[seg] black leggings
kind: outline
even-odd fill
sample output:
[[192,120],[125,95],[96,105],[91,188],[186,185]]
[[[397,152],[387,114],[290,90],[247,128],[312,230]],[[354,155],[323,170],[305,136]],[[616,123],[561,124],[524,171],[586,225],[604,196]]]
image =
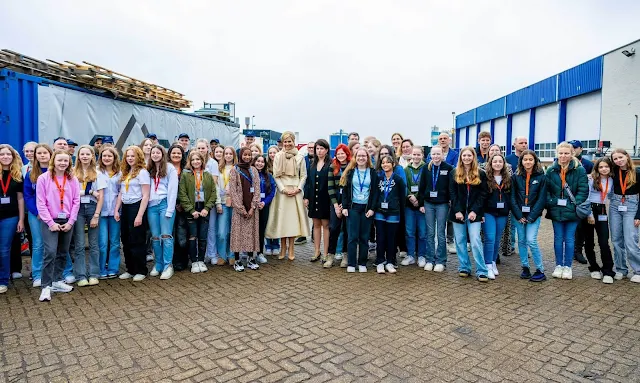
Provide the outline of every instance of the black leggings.
[[[595,225],[588,224],[587,220],[583,220],[582,225],[582,233],[584,237],[584,246],[585,254],[589,263],[589,272],[600,271],[606,276],[614,276],[613,267],[613,262],[611,250],[609,246],[609,230],[608,221],[600,221],[598,218],[599,215],[606,215],[606,209],[605,205],[592,203],[592,209],[595,220]],[[598,243],[600,250],[600,254],[602,262],[602,267],[598,266],[595,253],[595,246],[594,229],[598,237]]]

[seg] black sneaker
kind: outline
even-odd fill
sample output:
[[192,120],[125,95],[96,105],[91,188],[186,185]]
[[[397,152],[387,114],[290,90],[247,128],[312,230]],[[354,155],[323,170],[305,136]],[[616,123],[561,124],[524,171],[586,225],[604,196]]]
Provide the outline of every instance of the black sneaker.
[[244,271],[244,267],[241,261],[236,261],[234,264],[234,270],[238,272],[242,272]]
[[294,243],[295,245],[299,245],[307,243],[307,238],[305,237],[299,237],[295,239]]
[[531,277],[530,268],[525,266],[522,267],[522,273],[521,271],[520,278],[523,279],[530,279]]
[[546,280],[547,279],[544,273],[538,269],[537,269],[533,275],[530,279],[531,282],[541,282]]
[[583,252],[579,252],[574,253],[574,260],[581,264],[587,264],[587,261],[582,253]]
[[252,270],[256,270],[260,268],[259,264],[256,262],[254,258],[251,258],[248,260],[247,267]]

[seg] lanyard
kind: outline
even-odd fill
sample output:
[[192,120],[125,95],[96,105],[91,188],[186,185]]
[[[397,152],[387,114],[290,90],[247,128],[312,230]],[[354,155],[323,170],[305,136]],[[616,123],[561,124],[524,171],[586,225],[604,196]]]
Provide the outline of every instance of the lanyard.
[[528,198],[529,194],[530,182],[531,173],[527,172],[526,178],[525,189],[525,206],[528,205]]
[[92,187],[92,182],[85,182],[87,181],[83,182],[83,188],[85,191],[85,193],[84,193],[86,196],[90,194],[90,191]]
[[467,185],[467,196],[466,201],[467,199],[467,205],[466,203],[467,209],[469,206],[470,195],[471,185],[469,181],[468,176],[467,175],[466,187]]
[[502,190],[504,186],[503,184],[498,184],[496,181],[496,186],[499,191],[499,201],[502,202]]
[[391,181],[393,178],[393,173],[390,178],[387,178],[386,174],[385,173],[385,178],[384,197],[384,202],[387,202],[389,194],[390,194],[391,186]]
[[484,163],[485,161],[485,164],[488,159],[488,153],[484,154],[483,155],[481,151],[480,150],[480,155],[483,160]]
[[561,195],[563,198],[564,194],[564,190],[566,183],[566,170],[565,168],[561,168],[560,172],[561,184]]
[[54,175],[54,181],[58,189],[60,197],[60,208],[63,209],[64,204],[65,184],[66,186],[67,177],[63,175],[63,183],[61,187],[58,181],[57,176]]
[[367,170],[365,168],[364,174],[364,178],[365,179],[361,178],[361,174],[359,170],[357,168],[355,169],[358,177],[358,181],[360,189],[360,193],[363,193],[364,183],[366,179]]
[[414,170],[412,166],[409,166],[410,174],[411,172],[412,180],[414,185],[418,183],[422,170],[422,168],[419,169],[417,174],[414,174]]
[[11,182],[11,176],[10,172],[7,171],[7,176],[8,174],[6,185],[4,181],[1,176],[0,179],[0,184],[4,197],[8,196],[7,195],[8,189]]
[[230,178],[230,168],[225,168],[223,171],[222,175],[224,187],[226,188],[229,182]]
[[155,186],[154,184],[155,191],[156,195],[157,193],[161,179],[161,178],[157,176],[157,173],[155,177],[154,176],[155,182]]
[[[609,186],[609,179],[607,176],[606,184],[605,188],[601,190],[601,203],[604,204],[605,202],[606,196],[608,192]],[[601,187],[603,186],[601,185],[600,185]],[[626,190],[626,187],[625,188]]]
[[129,184],[131,179],[131,175],[129,175],[131,174],[127,175],[127,177],[124,181],[125,185],[125,192],[128,192],[129,188]]
[[437,165],[439,166],[432,166],[432,187],[433,191],[436,191],[437,182],[439,177],[439,167],[441,166]]
[[198,171],[194,171],[195,177],[195,187],[197,194],[197,198],[200,199],[200,192],[201,184],[202,170]]
[[236,171],[243,177],[251,184],[252,184],[253,180],[252,181],[252,176],[249,170],[249,176],[247,176],[244,172],[243,173],[237,165],[236,167]]
[[619,178],[621,183],[622,199],[622,203],[626,202],[625,201],[625,196],[627,188],[627,183],[629,176],[629,172],[627,171],[623,182],[622,177],[622,169],[619,169]]

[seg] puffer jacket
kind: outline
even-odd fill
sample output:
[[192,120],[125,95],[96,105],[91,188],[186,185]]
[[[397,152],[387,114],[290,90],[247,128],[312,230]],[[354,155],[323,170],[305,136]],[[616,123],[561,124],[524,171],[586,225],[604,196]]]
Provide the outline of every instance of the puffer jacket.
[[[578,221],[579,219],[576,214],[576,207],[571,201],[566,192],[561,184],[560,167],[557,161],[546,171],[546,182],[547,196],[546,207],[547,211],[546,218],[559,222]],[[587,200],[588,196],[588,180],[586,170],[575,158],[569,163],[566,175],[566,181],[578,205]],[[567,206],[558,206],[558,200],[562,198],[567,200]]]

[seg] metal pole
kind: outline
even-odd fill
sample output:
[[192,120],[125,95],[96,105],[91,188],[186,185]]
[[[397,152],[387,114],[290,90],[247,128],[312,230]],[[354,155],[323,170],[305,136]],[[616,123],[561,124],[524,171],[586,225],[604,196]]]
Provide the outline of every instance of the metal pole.
[[254,117],[256,116],[252,116],[251,123],[252,129],[254,129]]
[[638,138],[638,116],[636,113],[635,118],[635,139],[634,152],[634,156],[637,156]]

